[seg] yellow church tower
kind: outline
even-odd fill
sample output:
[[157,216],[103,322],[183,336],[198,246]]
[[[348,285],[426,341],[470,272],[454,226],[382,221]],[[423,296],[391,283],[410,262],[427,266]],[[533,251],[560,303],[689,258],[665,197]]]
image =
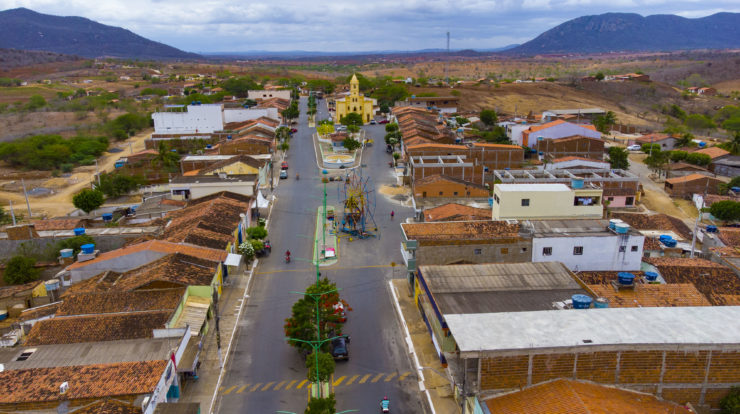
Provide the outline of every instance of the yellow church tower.
[[350,93],[347,97],[335,100],[336,116],[336,121],[339,122],[341,118],[352,112],[360,114],[365,124],[369,123],[375,113],[374,108],[376,105],[376,100],[371,98],[366,98],[364,95],[360,94],[359,85],[359,81],[354,73],[350,81]]

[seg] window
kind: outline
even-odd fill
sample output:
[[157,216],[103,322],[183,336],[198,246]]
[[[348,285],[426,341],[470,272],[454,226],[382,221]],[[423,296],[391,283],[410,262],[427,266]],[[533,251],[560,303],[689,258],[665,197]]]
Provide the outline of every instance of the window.
[[443,196],[443,192],[441,190],[439,193],[439,196]]
[[474,249],[474,254],[476,255],[480,255],[482,252],[482,250],[480,249]]
[[501,248],[501,254],[508,254],[508,250],[510,249],[506,248]]
[[498,195],[494,194],[494,198],[493,196],[495,203],[499,204],[497,203],[501,203],[500,202]]
[[527,251],[527,247],[522,247],[521,249],[521,253],[526,253]]
[[543,250],[543,256],[551,256],[552,254],[552,247],[544,247]]
[[638,246],[636,245],[632,246],[631,247],[631,252],[637,252],[638,250]]
[[627,205],[633,205],[634,201],[634,197],[627,197],[625,203]]
[[574,246],[573,253],[573,255],[582,255],[583,253],[583,246]]
[[456,191],[454,192],[453,193],[454,196],[458,196],[458,192]]
[[422,195],[423,198],[426,198],[427,197],[427,193],[425,192],[423,192]]
[[619,249],[620,254],[622,252],[626,252],[626,246],[620,246]]
[[615,199],[612,197],[607,197],[607,200],[611,202],[612,201]]
[[530,199],[522,199],[521,202],[521,206],[529,206],[530,204]]
[[470,191],[466,191],[466,196],[470,196],[471,195]]
[[574,198],[574,206],[586,206],[599,204],[599,197],[583,197],[579,196]]

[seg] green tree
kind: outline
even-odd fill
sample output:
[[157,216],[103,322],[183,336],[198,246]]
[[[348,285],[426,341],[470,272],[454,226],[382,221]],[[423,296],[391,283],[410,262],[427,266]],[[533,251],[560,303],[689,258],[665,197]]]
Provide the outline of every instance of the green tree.
[[625,169],[625,170],[629,168],[628,152],[626,149],[614,146],[611,146],[608,151],[609,160],[611,168],[616,169]]
[[482,110],[479,115],[479,117],[482,123],[488,127],[491,127],[495,125],[498,119],[495,111],[488,109],[484,110]]
[[716,112],[713,118],[716,123],[721,125],[725,120],[732,118],[740,118],[740,106],[726,105],[720,109]]
[[13,256],[7,263],[3,276],[5,283],[9,285],[13,285],[24,284],[38,279],[40,273],[40,269],[35,268],[36,259],[31,257],[23,256]]
[[351,112],[346,115],[342,117],[341,116],[340,123],[343,125],[348,126],[353,125],[357,126],[365,124],[364,123],[361,115],[357,113]]
[[78,208],[89,214],[92,211],[100,207],[104,202],[104,196],[101,190],[94,189],[96,190],[88,189],[84,189],[73,197],[73,205]]
[[724,200],[713,203],[710,207],[710,213],[715,217],[720,220],[727,221],[735,221],[740,220],[740,203],[732,200]]
[[594,124],[597,130],[602,133],[607,134],[611,131],[612,127],[616,124],[617,120],[616,116],[613,111],[609,111],[602,115],[597,116],[594,120]]
[[[326,278],[322,278],[318,284],[311,284],[305,291],[309,294],[318,294],[324,292],[330,292],[320,296],[319,301],[320,339],[324,340],[336,335],[340,335],[343,324],[341,316],[336,313],[335,305],[341,302],[345,306],[345,311],[351,310],[346,302],[340,299],[335,283],[331,282]],[[286,337],[298,339],[305,341],[317,341],[316,314],[316,302],[310,295],[306,295],[295,303],[292,308],[291,317],[285,320],[284,330]],[[308,352],[312,350],[311,346],[304,342],[288,341],[292,346]],[[327,341],[321,349],[328,350],[329,346]]]
[[353,151],[361,147],[361,143],[357,140],[354,139],[350,137],[346,137],[342,142],[343,147],[349,151]]
[[682,108],[675,104],[672,104],[668,110],[668,114],[673,117],[679,119],[683,121],[687,118],[687,114]]
[[711,161],[711,157],[707,154],[699,153],[688,153],[685,159],[686,162],[694,165],[703,166],[709,165]]
[[679,150],[675,150],[670,152],[670,157],[671,161],[676,162],[678,162],[686,159],[688,152]]
[[[335,362],[331,354],[319,351],[318,358],[319,374],[319,381],[324,382],[329,380],[335,369]],[[308,373],[307,377],[310,382],[317,382],[316,377],[316,368],[315,370],[316,359],[314,353],[315,351],[311,351],[313,352],[306,357],[306,366],[308,369]]]
[[725,120],[722,124],[722,128],[726,130],[736,132],[740,132],[740,116],[738,116]]
[[385,125],[385,130],[387,133],[391,133],[399,131],[399,127],[397,123],[393,122],[395,123],[389,123]]
[[701,114],[691,114],[686,117],[685,122],[686,126],[694,131],[699,130],[708,130],[716,128],[716,125],[712,119],[705,115]]
[[310,398],[308,402],[306,410],[305,409],[304,414],[335,414],[336,410],[335,409],[336,402],[334,394],[330,394],[329,397],[323,398]]
[[729,152],[733,155],[737,155],[740,154],[740,131],[736,131],[733,135],[730,140],[719,145],[718,146],[723,149]]
[[379,105],[385,105],[389,107],[394,106],[397,101],[401,101],[405,99],[409,96],[409,92],[405,85],[388,82],[385,84],[375,89],[375,90],[371,96],[378,100]]
[[660,144],[654,144],[646,143],[641,145],[641,148],[642,152],[649,154],[661,151],[661,147]]
[[660,175],[665,175],[665,171],[669,162],[669,152],[667,151],[653,150],[651,154],[644,161],[645,165],[647,166],[657,174]]
[[268,233],[266,229],[264,227],[260,226],[253,226],[246,229],[246,232],[249,238],[254,239],[259,239],[261,240],[266,238]]
[[136,189],[140,186],[146,184],[146,179],[141,176],[134,176],[122,173],[105,173],[100,175],[100,183],[97,188],[109,197],[116,197],[127,194]]
[[29,104],[25,107],[29,110],[33,111],[41,108],[47,105],[47,103],[44,97],[40,95],[36,94],[37,95],[32,95],[29,99]]
[[172,151],[166,143],[163,141],[159,143],[157,155],[151,160],[153,165],[164,169],[170,172],[175,172],[179,171],[179,167],[180,155],[176,151]]
[[253,244],[249,241],[243,241],[238,247],[238,252],[242,255],[246,262],[250,262],[255,256],[255,250]]
[[281,114],[286,120],[290,121],[299,117],[300,113],[300,111],[298,107],[296,102],[294,101],[289,107],[283,110]]
[[248,97],[248,90],[258,90],[263,89],[260,85],[255,82],[252,78],[246,77],[242,77],[238,78],[231,78],[221,83],[221,87],[230,94],[239,97]]
[[731,387],[730,391],[726,396],[722,398],[720,402],[721,414],[740,414],[740,387]]
[[605,76],[603,72],[597,72],[594,76],[594,77],[597,81],[601,81],[604,80]]

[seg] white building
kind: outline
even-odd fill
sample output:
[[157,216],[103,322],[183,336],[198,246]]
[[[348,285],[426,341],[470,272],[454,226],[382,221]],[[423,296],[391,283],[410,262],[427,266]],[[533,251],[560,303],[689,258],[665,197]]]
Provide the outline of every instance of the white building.
[[243,122],[248,120],[257,119],[261,117],[268,117],[279,121],[281,119],[277,108],[270,107],[272,108],[228,108],[224,109],[223,114],[224,124],[239,122]]
[[584,188],[582,179],[571,188],[562,183],[546,184],[494,184],[492,216],[492,220],[527,219],[601,218],[603,214],[602,200],[603,190],[591,187]]
[[185,112],[157,112],[152,114],[154,124],[155,134],[178,134],[201,133],[211,133],[224,130],[224,125],[229,123],[242,122],[263,117],[268,117],[276,120],[280,119],[277,108],[230,108],[224,109],[222,104],[196,104],[187,106]]
[[523,223],[532,230],[532,262],[562,262],[572,271],[640,271],[645,236],[623,223],[621,233],[616,229],[610,229],[608,220],[544,220]]
[[291,99],[291,92],[288,88],[284,90],[248,90],[248,99],[255,100],[262,99],[266,99],[277,98],[289,100]]
[[522,136],[522,132],[526,130],[532,126],[532,124],[511,123],[506,126],[507,137],[515,144],[522,145],[523,140]]

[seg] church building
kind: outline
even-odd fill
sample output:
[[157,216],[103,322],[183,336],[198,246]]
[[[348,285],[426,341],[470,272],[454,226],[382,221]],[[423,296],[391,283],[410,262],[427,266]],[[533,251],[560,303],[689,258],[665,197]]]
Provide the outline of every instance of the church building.
[[374,108],[376,104],[376,100],[371,98],[366,98],[364,95],[360,94],[359,87],[359,82],[355,74],[350,81],[350,94],[344,98],[338,99],[335,102],[336,114],[336,121],[338,122],[351,111],[362,115],[363,123],[368,124],[374,115]]

